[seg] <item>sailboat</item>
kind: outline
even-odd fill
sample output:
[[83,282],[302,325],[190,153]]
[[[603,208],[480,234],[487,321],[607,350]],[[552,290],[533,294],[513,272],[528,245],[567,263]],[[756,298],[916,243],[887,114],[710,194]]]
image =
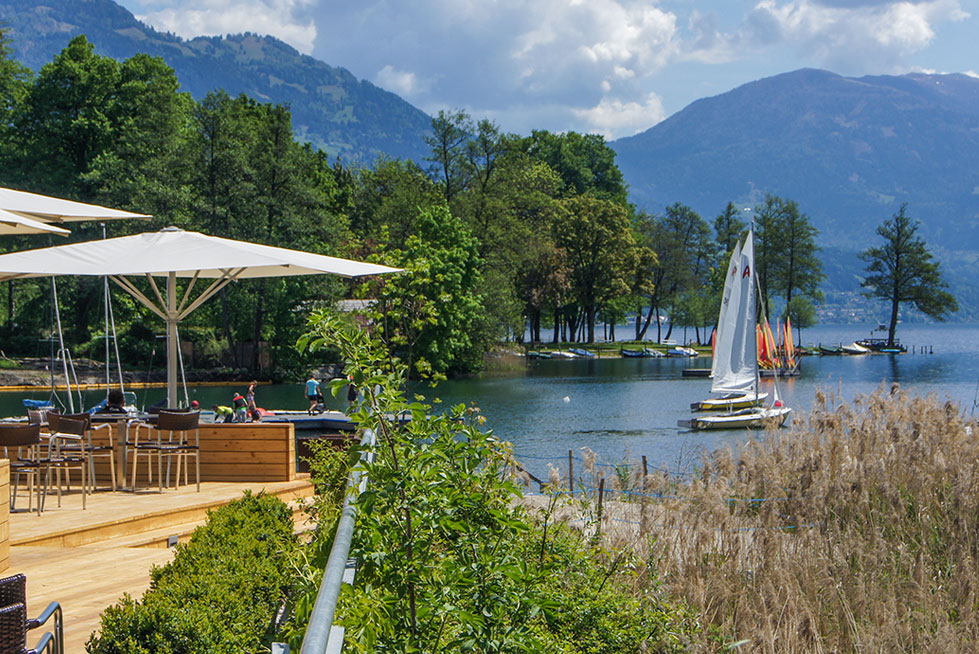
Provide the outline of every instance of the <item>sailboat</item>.
[[780,399],[776,382],[772,404],[768,407],[760,406],[769,394],[759,392],[759,371],[755,323],[756,309],[756,280],[754,272],[753,230],[750,231],[743,245],[736,246],[729,263],[722,298],[714,357],[711,370],[712,381],[711,392],[721,397],[692,404],[692,410],[705,410],[709,407],[728,411],[721,415],[712,415],[679,421],[679,426],[697,430],[713,429],[756,428],[772,423],[783,425],[791,411]]
[[[742,256],[740,240],[736,245],[729,262],[714,341],[714,350],[710,375],[713,380],[711,392],[720,396],[696,402],[691,404],[691,411],[729,411],[757,406],[768,397],[768,393],[749,392],[740,388],[731,390],[733,373],[731,354],[734,350],[732,342],[737,325],[741,324],[741,319],[736,315],[740,309],[740,279],[737,274]],[[737,367],[743,366],[744,362],[740,362]]]

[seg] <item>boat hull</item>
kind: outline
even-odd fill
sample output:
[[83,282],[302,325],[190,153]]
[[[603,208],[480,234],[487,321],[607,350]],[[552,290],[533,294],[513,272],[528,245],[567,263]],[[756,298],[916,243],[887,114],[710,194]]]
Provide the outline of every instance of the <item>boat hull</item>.
[[705,430],[757,429],[783,426],[792,410],[787,407],[759,409],[752,408],[723,415],[714,415],[699,417],[678,421],[678,426],[698,431]]
[[691,410],[698,411],[726,411],[749,408],[760,405],[768,396],[768,392],[756,394],[746,394],[732,395],[716,398],[711,398],[690,404]]

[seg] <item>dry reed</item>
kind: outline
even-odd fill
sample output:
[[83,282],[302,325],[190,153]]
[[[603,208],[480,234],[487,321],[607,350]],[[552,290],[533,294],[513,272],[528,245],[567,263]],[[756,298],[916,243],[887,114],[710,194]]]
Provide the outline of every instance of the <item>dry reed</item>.
[[647,563],[647,571],[673,594],[697,608],[705,627],[702,641],[693,645],[693,651],[717,651],[726,642],[745,640],[744,652],[962,652],[979,650],[979,441],[954,404],[905,395],[896,385],[846,404],[820,393],[814,409],[792,429],[744,444],[738,452],[718,451],[705,458],[695,478],[680,482],[665,473],[652,474],[632,486],[658,496],[654,501],[608,502],[601,531],[609,546],[636,548]]

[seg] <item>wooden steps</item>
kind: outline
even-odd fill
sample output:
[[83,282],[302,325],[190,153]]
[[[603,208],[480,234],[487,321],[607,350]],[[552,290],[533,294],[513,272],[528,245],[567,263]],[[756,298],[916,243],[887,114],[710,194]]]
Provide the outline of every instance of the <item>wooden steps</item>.
[[291,482],[257,483],[203,482],[199,494],[192,486],[163,492],[98,492],[88,497],[88,509],[82,510],[79,492],[66,493],[61,509],[50,496],[47,510],[40,515],[19,512],[10,516],[10,569],[4,574],[25,573],[28,578],[28,601],[31,613],[35,613],[53,599],[61,602],[65,615],[66,652],[81,652],[88,637],[99,625],[100,613],[126,593],[138,598],[149,586],[150,566],[166,564],[174,555],[168,547],[171,536],[185,543],[196,527],[204,523],[208,512],[241,497],[243,492],[264,492],[281,498],[292,507],[298,531],[307,528],[297,499],[313,496],[313,487],[306,476]]
[[[223,495],[212,500],[207,493],[196,494],[181,490],[186,501],[179,505],[145,511],[133,511],[117,517],[93,520],[77,526],[72,526],[31,534],[20,534],[12,529],[11,546],[78,547],[109,540],[169,529],[182,525],[201,525],[206,519],[208,512],[227,504],[242,494]],[[275,489],[265,489],[269,493],[281,498],[288,502],[300,497],[310,497],[313,493],[312,483],[304,480],[293,482],[284,482],[272,485]],[[132,496],[131,503],[138,504],[152,499],[149,493],[140,493]],[[99,493],[88,500],[93,506],[101,498]],[[43,520],[48,516],[46,511],[38,520]],[[93,507],[91,515],[96,515]]]

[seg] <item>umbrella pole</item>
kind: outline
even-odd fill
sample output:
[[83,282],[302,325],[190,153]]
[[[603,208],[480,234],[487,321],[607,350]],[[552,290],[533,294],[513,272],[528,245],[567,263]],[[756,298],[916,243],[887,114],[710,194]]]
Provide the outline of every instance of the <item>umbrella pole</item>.
[[172,271],[168,274],[167,291],[167,399],[168,408],[177,408],[177,328],[178,316],[176,308],[176,272]]

